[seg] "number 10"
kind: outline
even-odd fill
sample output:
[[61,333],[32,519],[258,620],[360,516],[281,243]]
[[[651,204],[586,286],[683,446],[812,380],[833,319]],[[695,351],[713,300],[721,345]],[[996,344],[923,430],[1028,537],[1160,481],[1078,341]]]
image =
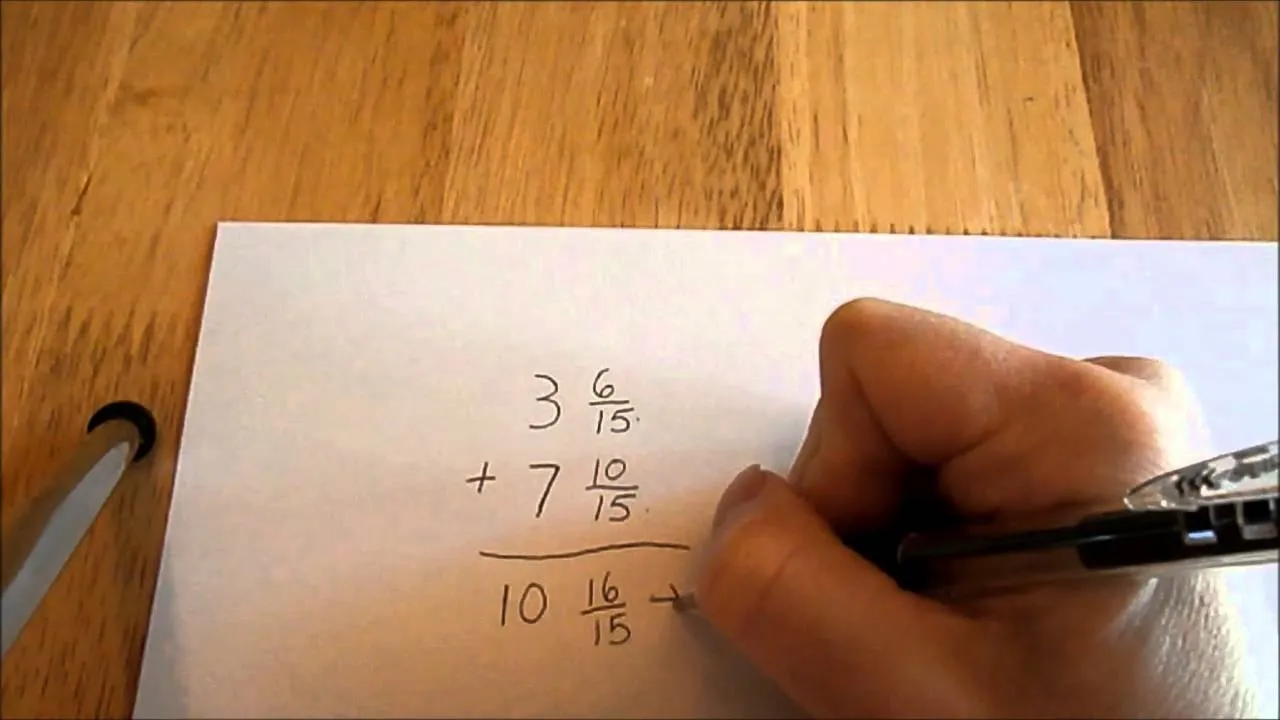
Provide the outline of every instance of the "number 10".
[[[537,623],[544,615],[548,607],[548,600],[546,592],[542,585],[535,582],[527,585],[524,589],[517,604],[517,614],[521,621],[527,624]],[[511,589],[510,584],[504,584],[503,588],[500,625],[506,627],[510,601]]]

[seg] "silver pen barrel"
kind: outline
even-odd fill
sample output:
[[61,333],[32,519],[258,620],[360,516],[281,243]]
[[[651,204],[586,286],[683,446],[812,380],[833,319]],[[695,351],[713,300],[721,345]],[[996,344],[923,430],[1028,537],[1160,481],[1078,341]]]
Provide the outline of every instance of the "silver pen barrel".
[[101,409],[90,422],[89,431],[47,487],[7,529],[0,553],[0,656],[7,653],[118,484],[129,464],[147,454],[155,438],[155,425],[148,411],[132,403],[114,403]]

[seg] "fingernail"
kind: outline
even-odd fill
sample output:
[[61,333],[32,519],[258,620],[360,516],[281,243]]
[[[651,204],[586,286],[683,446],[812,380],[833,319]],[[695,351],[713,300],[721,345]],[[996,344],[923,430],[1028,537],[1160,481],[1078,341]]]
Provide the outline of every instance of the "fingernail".
[[764,487],[767,479],[767,475],[758,464],[753,464],[739,472],[734,479],[725,490],[717,506],[713,522],[713,528],[718,528],[730,512],[754,499]]

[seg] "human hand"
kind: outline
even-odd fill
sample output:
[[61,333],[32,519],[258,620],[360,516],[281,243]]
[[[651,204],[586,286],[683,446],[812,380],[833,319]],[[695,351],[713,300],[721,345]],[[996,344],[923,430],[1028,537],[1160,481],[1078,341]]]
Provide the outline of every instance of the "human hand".
[[1045,585],[953,605],[901,591],[891,579],[840,543],[839,535],[882,528],[899,509],[906,477],[923,467],[935,470],[937,491],[957,513],[975,522],[996,524],[1035,515],[1075,519],[1100,505],[1114,506],[1126,489],[1151,476],[1201,459],[1201,432],[1195,403],[1177,373],[1155,361],[1136,358],[1069,359],[1026,348],[951,318],[882,301],[858,300],[839,308],[825,324],[820,342],[821,397],[788,480],[752,467],[727,487],[716,513],[714,538],[697,587],[698,606],[715,627],[807,711],[826,717],[934,717],[1239,716],[1250,712],[1251,698],[1239,675],[1240,641],[1217,577],[1210,572],[1163,579],[1107,578],[1065,586]]

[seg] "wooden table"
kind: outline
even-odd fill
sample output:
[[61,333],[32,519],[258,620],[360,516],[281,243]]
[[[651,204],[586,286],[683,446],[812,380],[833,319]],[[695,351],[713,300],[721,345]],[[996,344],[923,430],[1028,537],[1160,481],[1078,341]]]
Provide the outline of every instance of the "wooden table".
[[3,665],[2,715],[122,716],[130,712],[160,555],[215,222],[224,219],[665,226],[1085,236],[1277,239],[1277,10],[1266,4],[987,3],[914,5],[705,3],[153,4],[3,2],[3,507],[6,523],[36,496],[96,405],[125,396],[155,409],[165,438],[148,464],[120,489]]

